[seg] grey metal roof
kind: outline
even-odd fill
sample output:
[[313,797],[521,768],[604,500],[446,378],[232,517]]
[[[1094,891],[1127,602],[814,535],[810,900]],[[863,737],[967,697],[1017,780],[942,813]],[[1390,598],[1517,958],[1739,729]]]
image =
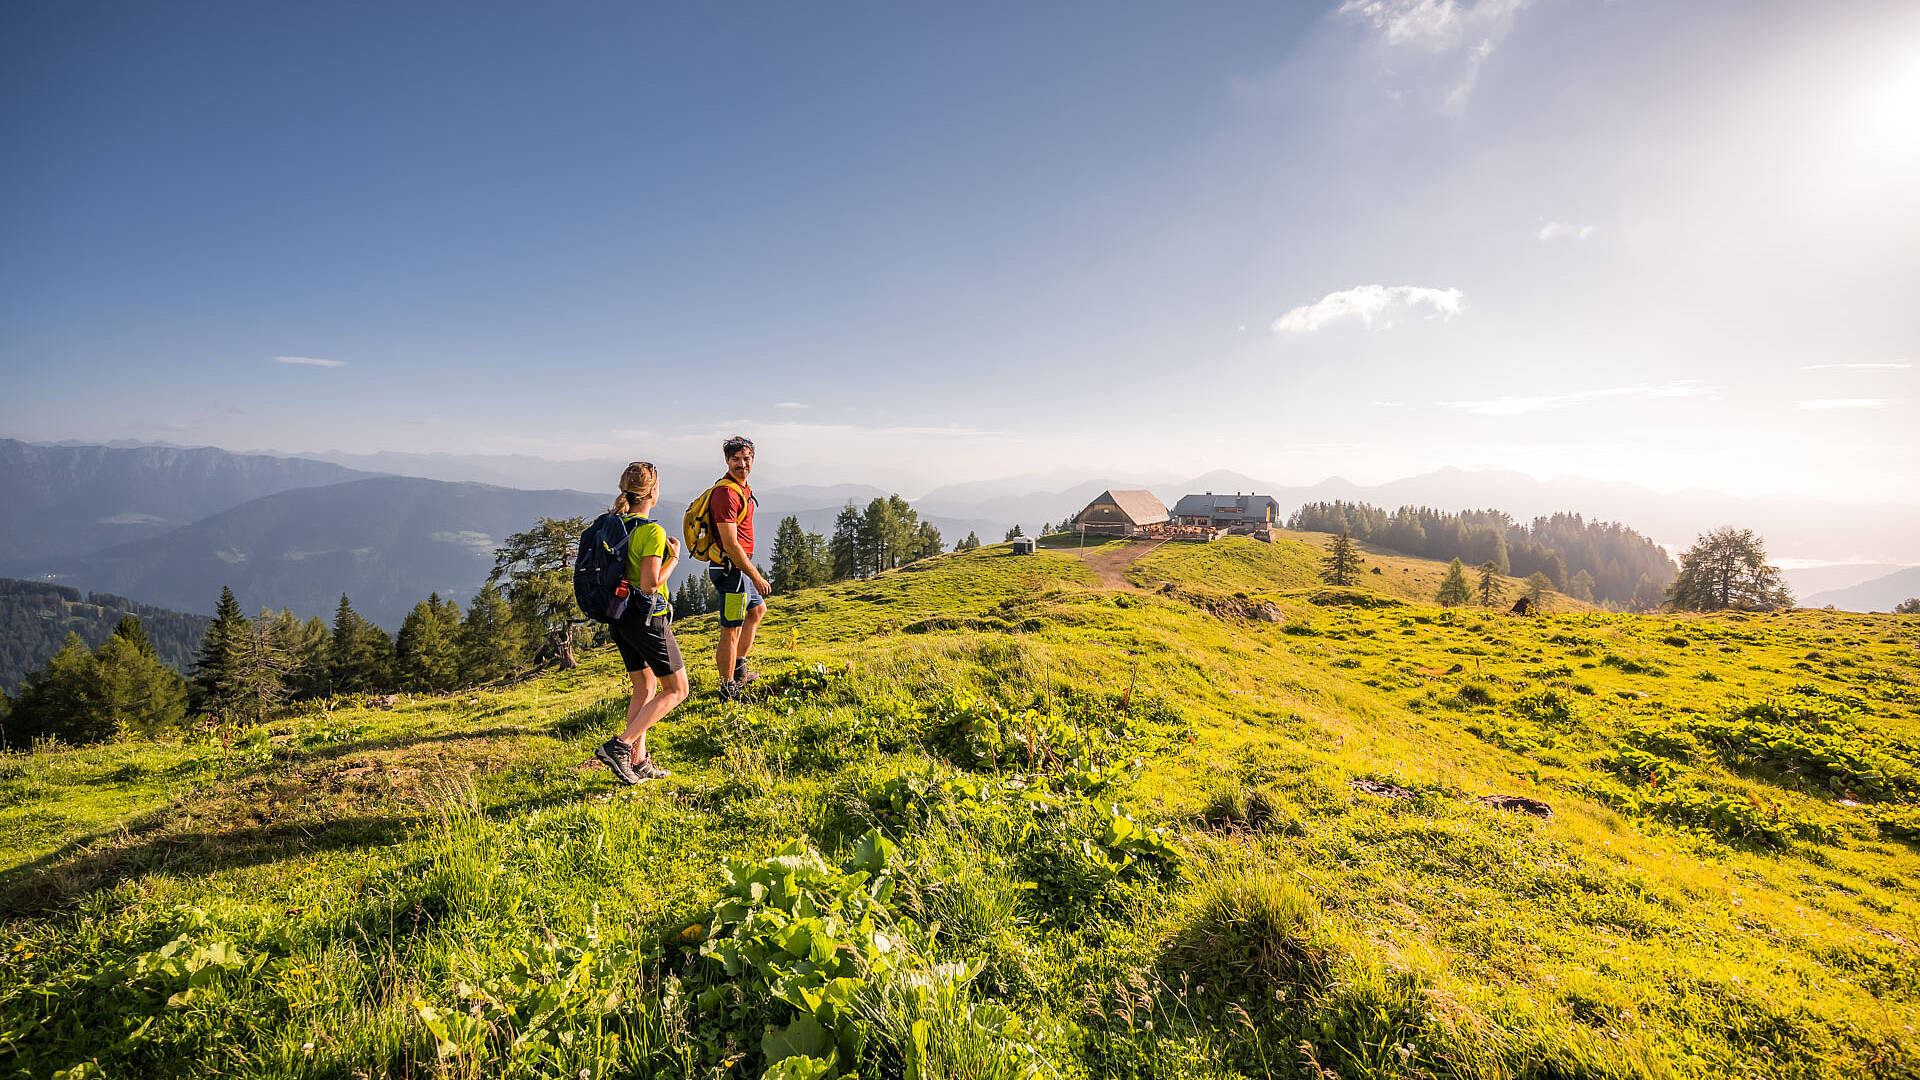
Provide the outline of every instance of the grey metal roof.
[[1169,521],[1169,514],[1164,504],[1150,492],[1145,490],[1114,490],[1110,489],[1088,503],[1088,509],[1103,502],[1109,502],[1120,509],[1134,525],[1146,525]]
[[1278,503],[1271,496],[1252,494],[1189,494],[1179,499],[1173,511],[1174,517],[1203,517],[1218,521],[1236,522],[1269,520],[1268,507],[1272,510],[1271,519],[1279,520]]

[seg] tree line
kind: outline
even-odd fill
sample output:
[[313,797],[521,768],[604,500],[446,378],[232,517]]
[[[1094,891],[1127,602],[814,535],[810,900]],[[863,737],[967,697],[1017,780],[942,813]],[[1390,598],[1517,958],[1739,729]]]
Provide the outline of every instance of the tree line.
[[1586,521],[1580,514],[1556,513],[1522,525],[1498,510],[1469,510],[1451,514],[1428,507],[1403,506],[1391,512],[1362,502],[1331,501],[1306,504],[1288,518],[1289,529],[1350,534],[1351,538],[1406,554],[1436,559],[1458,559],[1466,566],[1494,565],[1498,574],[1529,578],[1542,573],[1555,591],[1614,609],[1648,611],[1660,605],[1665,590],[1677,575],[1673,561],[1661,547],[1621,523]]
[[[864,578],[942,553],[945,549],[942,533],[931,522],[923,521],[906,500],[897,494],[872,499],[863,510],[850,500],[837,514],[831,536],[805,531],[795,516],[784,517],[777,527],[771,552],[769,580],[777,592],[787,592],[832,582]],[[955,550],[969,550],[980,545],[977,537],[970,533]]]

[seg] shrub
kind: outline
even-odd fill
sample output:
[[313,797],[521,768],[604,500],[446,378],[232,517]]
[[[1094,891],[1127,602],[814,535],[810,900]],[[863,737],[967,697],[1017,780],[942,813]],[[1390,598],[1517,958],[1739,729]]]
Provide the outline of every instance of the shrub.
[[1293,883],[1270,871],[1216,871],[1201,880],[1168,952],[1169,961],[1203,987],[1207,996],[1230,1000],[1252,999],[1266,1004],[1275,1001],[1275,989],[1284,989],[1297,998],[1326,986],[1333,957],[1327,924],[1313,900]]

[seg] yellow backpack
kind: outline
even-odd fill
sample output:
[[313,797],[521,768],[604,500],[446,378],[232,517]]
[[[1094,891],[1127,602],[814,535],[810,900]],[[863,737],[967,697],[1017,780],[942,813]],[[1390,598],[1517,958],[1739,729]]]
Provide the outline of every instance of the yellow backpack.
[[711,516],[710,502],[713,491],[722,485],[730,486],[745,496],[745,488],[724,476],[712,487],[702,492],[688,506],[683,519],[683,534],[688,554],[693,558],[716,565],[726,562],[728,558],[721,543],[719,534]]

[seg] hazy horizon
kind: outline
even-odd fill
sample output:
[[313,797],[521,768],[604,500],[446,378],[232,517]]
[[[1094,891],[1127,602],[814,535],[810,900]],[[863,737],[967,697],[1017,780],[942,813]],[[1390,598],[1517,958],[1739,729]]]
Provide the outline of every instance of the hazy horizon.
[[1337,476],[1367,486],[1449,467],[1630,484],[1653,491],[1910,503],[1920,499],[1920,382],[1920,8],[1895,2],[1623,4],[1562,0],[1338,0],[1321,4],[939,11],[831,8],[664,12],[605,5],[555,15],[518,6],[134,9],[77,4],[10,9],[0,39],[0,132],[15,152],[0,174],[0,362],[9,377],[0,430],[27,440],[145,440],[306,453],[431,453],[705,461],[725,433],[749,431],[781,483],[867,483],[905,491],[1033,473],[1180,477],[1221,468],[1296,487]]

